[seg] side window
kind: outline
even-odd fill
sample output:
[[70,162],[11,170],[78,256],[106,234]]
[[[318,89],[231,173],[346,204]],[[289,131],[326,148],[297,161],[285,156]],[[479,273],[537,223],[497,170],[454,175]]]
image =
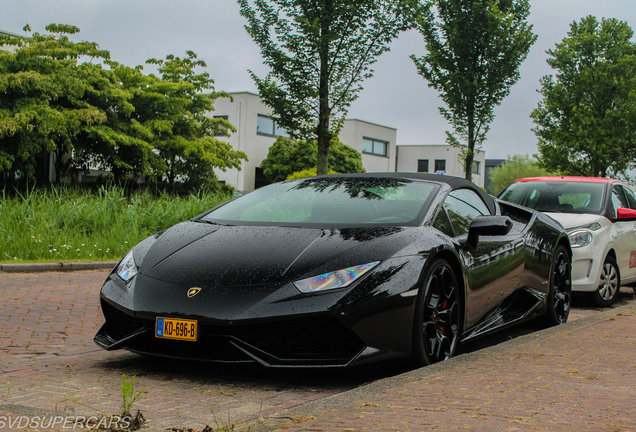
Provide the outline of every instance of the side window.
[[449,197],[453,197],[473,207],[477,210],[483,215],[488,215],[490,213],[487,207],[480,197],[474,192],[468,189],[458,189],[453,191],[449,195]]
[[447,235],[453,237],[453,232],[451,226],[445,211],[442,208],[439,212],[432,226]]
[[623,190],[626,196],[629,206],[630,209],[632,209],[636,210],[636,196],[633,191],[629,188],[627,187],[623,187]]
[[486,206],[478,195],[467,189],[461,189],[451,192],[444,202],[444,208],[447,213],[456,236],[460,236],[468,233],[469,227],[473,219],[477,216],[490,214]]
[[618,208],[630,208],[625,197],[622,186],[616,185],[612,189],[612,197],[613,213],[616,218],[616,212]]

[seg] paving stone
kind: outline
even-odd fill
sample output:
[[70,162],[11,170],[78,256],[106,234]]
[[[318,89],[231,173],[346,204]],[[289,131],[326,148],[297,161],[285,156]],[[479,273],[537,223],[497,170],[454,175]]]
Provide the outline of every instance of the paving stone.
[[[270,430],[285,426],[288,430],[403,430],[546,430],[550,431],[631,430],[636,428],[636,409],[632,406],[636,395],[636,314],[631,310],[604,317],[576,327],[537,338],[502,351],[491,350],[474,360],[458,363],[422,377],[414,373],[407,376],[391,376],[405,371],[399,367],[361,371],[278,371],[243,365],[238,366],[149,358],[122,351],[107,352],[95,346],[91,339],[103,323],[98,301],[99,289],[109,270],[92,270],[75,272],[0,273],[0,391],[0,415],[29,412],[42,412],[91,416],[104,412],[117,413],[121,404],[120,388],[123,372],[127,377],[136,376],[136,390],[145,392],[136,405],[144,414],[152,428],[221,426],[249,423],[249,431]],[[391,383],[390,390],[365,393],[368,382]],[[573,310],[571,320],[601,312],[592,307]],[[323,407],[301,415],[303,407]],[[347,398],[356,399],[349,403],[336,402]]]

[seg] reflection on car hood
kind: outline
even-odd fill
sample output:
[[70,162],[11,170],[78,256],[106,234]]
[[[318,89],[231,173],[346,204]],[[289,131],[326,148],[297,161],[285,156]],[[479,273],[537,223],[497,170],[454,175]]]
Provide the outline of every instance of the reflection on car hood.
[[560,213],[556,212],[543,212],[561,223],[566,230],[573,228],[582,226],[590,224],[595,222],[599,222],[606,217],[602,216],[593,214]]
[[[215,285],[246,285],[284,282],[295,280],[331,259],[363,244],[368,245],[378,239],[400,232],[403,228],[366,228],[333,230],[268,226],[234,226],[212,225],[194,222],[184,222],[173,227],[162,234],[146,254],[139,272],[153,278],[174,283],[197,283],[201,281]],[[362,260],[351,265],[366,263],[367,253],[354,259]],[[379,252],[372,260],[383,259]]]

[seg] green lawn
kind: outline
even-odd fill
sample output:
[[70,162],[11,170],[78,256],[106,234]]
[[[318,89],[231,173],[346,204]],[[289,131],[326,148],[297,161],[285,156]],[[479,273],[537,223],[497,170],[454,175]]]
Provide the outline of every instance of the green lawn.
[[0,196],[0,263],[19,262],[73,261],[96,260],[118,260],[135,244],[148,236],[201,213],[230,199],[231,195],[212,192],[203,192],[186,196],[174,196],[165,192],[158,196],[145,192],[135,192],[128,194],[121,188],[104,188],[91,192],[71,188],[55,188],[51,190],[36,190],[9,199],[4,192]]

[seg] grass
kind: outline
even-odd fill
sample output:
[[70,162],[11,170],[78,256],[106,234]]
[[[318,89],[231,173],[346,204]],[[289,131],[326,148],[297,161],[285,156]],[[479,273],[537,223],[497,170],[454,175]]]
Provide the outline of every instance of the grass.
[[126,193],[124,189],[103,187],[94,192],[72,188],[58,187],[48,190],[36,190],[14,197],[7,197],[4,191],[0,194],[0,262],[34,262],[118,260],[134,245],[148,236],[197,215],[230,199],[232,195],[205,191],[186,196],[174,196],[165,192],[157,196],[147,192]]

